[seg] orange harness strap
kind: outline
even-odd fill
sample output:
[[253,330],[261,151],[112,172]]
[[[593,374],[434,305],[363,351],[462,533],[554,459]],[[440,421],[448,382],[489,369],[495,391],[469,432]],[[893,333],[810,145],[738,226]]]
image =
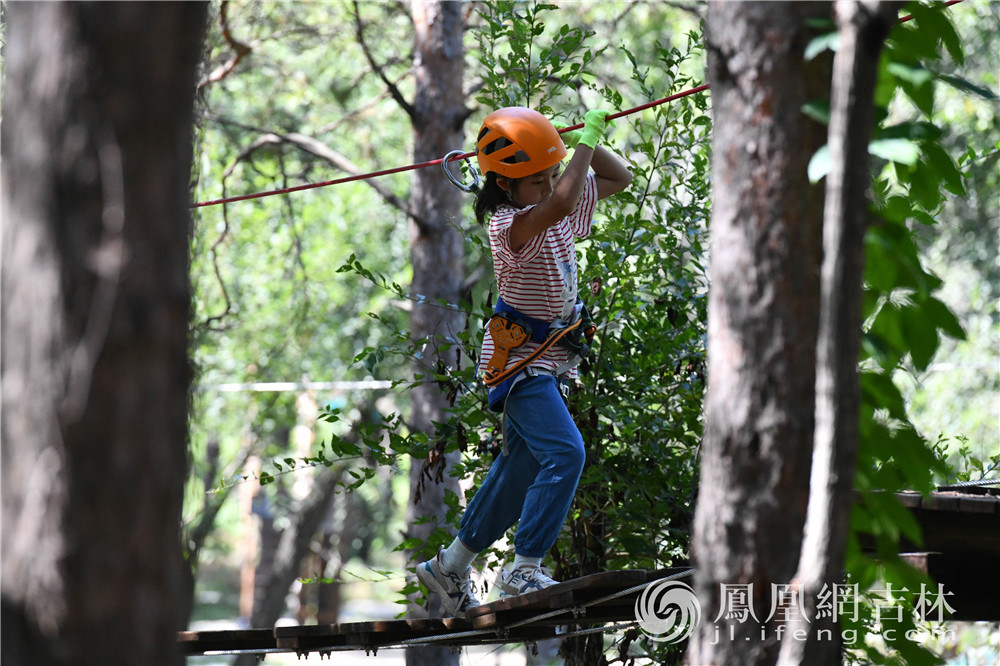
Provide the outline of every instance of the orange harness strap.
[[554,332],[529,355],[505,370],[509,352],[524,343],[528,338],[528,331],[518,323],[501,314],[496,314],[489,320],[488,327],[494,342],[494,352],[488,362],[483,381],[487,387],[492,387],[515,375],[547,351],[569,333],[581,326],[583,320],[578,318],[575,322]]
[[511,350],[522,345],[528,339],[529,334],[526,328],[508,317],[501,315],[493,315],[488,322],[488,328],[494,344],[494,351],[488,362],[484,377],[487,386],[492,386],[491,379],[504,371]]

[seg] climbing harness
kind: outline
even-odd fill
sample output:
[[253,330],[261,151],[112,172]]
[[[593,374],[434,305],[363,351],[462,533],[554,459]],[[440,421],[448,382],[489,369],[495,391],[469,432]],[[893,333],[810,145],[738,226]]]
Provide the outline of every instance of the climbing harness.
[[494,352],[488,362],[485,374],[485,381],[489,387],[503,380],[498,377],[504,372],[510,351],[522,345],[530,337],[528,331],[512,317],[506,313],[496,313],[487,321],[487,327],[494,344]]
[[[582,300],[578,299],[569,318],[549,322],[523,314],[499,298],[493,315],[485,322],[495,345],[483,375],[483,381],[488,390],[488,407],[495,412],[505,411],[506,397],[517,383],[527,377],[546,375],[555,377],[564,398],[568,397],[568,385],[562,377],[588,355],[597,328]],[[556,345],[570,352],[568,360],[553,369],[543,368],[530,365]],[[508,366],[509,352],[531,340],[538,345],[531,353]]]
[[[578,300],[574,308],[573,314],[568,320],[559,319],[549,322],[524,315],[499,298],[494,313],[486,323],[494,342],[494,352],[487,364],[483,379],[487,387],[493,387],[518,374],[554,346],[558,345],[571,351],[571,359],[554,373],[559,377],[580,362],[589,352],[596,328],[582,302]],[[511,350],[522,345],[529,339],[539,344],[530,354],[507,367],[507,359]]]

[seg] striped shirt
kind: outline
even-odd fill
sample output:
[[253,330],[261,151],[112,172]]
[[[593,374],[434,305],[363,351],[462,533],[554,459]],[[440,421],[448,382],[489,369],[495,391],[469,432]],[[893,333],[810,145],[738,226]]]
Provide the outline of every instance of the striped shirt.
[[[531,239],[517,252],[512,251],[509,240],[510,228],[515,218],[527,212],[532,206],[519,209],[508,205],[501,206],[491,217],[488,231],[499,295],[509,305],[527,316],[548,321],[569,317],[577,298],[577,260],[574,239],[588,237],[598,197],[594,174],[589,174],[582,194],[574,211],[544,232]],[[570,353],[556,344],[530,365],[553,370],[568,360]],[[484,373],[495,348],[487,328],[482,347],[479,368],[480,377]],[[511,351],[507,361],[507,366],[527,356],[539,346],[536,342],[529,341]],[[576,378],[575,368],[566,376]]]

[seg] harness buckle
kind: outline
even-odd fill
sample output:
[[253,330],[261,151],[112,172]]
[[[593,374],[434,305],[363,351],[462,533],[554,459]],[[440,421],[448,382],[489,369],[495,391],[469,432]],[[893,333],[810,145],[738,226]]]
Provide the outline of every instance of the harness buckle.
[[494,344],[494,350],[488,362],[484,375],[487,382],[491,380],[504,371],[510,351],[523,344],[528,339],[529,335],[528,329],[505,313],[496,313],[486,322]]

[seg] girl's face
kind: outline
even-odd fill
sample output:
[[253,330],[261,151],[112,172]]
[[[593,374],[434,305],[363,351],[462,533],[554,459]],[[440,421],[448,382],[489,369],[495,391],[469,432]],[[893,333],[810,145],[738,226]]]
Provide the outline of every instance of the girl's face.
[[519,208],[540,203],[550,196],[561,172],[561,164],[557,164],[544,170],[532,175],[517,179],[498,178],[498,185],[509,193],[512,200]]

